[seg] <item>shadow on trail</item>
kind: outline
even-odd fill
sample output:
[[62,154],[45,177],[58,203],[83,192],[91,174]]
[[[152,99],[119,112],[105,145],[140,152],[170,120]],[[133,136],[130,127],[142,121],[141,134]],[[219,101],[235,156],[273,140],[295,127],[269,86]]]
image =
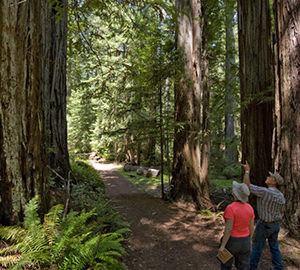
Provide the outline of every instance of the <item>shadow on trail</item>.
[[203,269],[207,270],[219,269],[219,264],[215,258],[218,246],[218,243],[223,227],[222,223],[218,220],[215,221],[210,218],[206,218],[194,212],[181,209],[173,205],[158,198],[152,197],[139,189],[117,172],[112,170],[99,170],[106,188],[106,194],[110,198],[112,206],[116,206],[120,213],[130,225],[131,231],[126,246],[128,255],[123,259],[129,270],[143,269],[144,270],[158,269],[169,270],[182,270],[189,269],[198,270]]
[[[218,247],[219,240],[223,231],[224,225],[220,218],[215,220],[211,217],[207,217],[180,207],[152,196],[139,189],[124,177],[114,170],[121,167],[119,164],[102,164],[92,161],[90,162],[101,175],[106,188],[106,194],[110,199],[111,203],[131,226],[131,232],[126,243],[126,248],[128,255],[124,258],[124,262],[128,267],[129,270],[201,270],[211,270],[220,269],[220,266],[215,257]],[[266,244],[264,254],[260,261],[259,270],[268,270],[272,269],[270,253]],[[300,269],[296,266],[288,266],[284,269],[291,270]]]

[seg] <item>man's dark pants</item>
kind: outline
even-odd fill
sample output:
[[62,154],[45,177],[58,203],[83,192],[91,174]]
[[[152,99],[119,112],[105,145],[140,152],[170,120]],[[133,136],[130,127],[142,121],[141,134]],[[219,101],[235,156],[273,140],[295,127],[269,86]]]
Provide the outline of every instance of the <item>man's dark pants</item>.
[[265,244],[266,239],[268,239],[269,246],[272,257],[272,262],[274,270],[282,270],[283,268],[282,259],[278,243],[278,236],[280,228],[280,222],[271,223],[267,223],[259,220],[256,225],[253,240],[252,248],[252,252],[250,258],[250,270],[256,270]]

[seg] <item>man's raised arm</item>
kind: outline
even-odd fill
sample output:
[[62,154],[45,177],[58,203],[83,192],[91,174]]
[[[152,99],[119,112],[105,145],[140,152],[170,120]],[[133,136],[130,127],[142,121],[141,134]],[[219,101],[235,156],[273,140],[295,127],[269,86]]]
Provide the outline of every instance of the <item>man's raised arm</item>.
[[242,164],[243,170],[244,168],[243,183],[245,183],[248,187],[250,190],[250,167],[247,161],[246,160],[246,164]]

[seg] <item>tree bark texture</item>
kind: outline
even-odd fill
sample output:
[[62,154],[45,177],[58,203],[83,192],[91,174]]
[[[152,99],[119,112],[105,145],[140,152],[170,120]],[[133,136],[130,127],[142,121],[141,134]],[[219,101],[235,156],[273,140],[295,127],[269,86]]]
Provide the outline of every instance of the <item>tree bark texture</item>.
[[1,63],[0,78],[1,95],[0,120],[0,155],[1,185],[0,222],[4,224],[15,223],[22,220],[24,207],[28,200],[36,194],[40,195],[40,203],[43,210],[47,210],[49,190],[47,170],[46,136],[45,129],[46,124],[43,112],[43,66],[44,60],[42,42],[46,16],[43,1],[28,1],[24,2],[3,0],[0,10],[0,28],[3,32],[0,36],[0,59]]
[[209,200],[209,173],[210,155],[211,143],[210,120],[209,110],[210,104],[210,93],[209,76],[208,49],[208,43],[207,36],[208,38],[207,17],[207,7],[205,1],[201,3],[201,28],[202,32],[201,39],[202,37],[200,56],[201,54],[201,85],[202,89],[201,94],[201,107],[202,111],[201,116],[201,129],[202,133],[201,134],[200,149],[201,153],[200,164],[200,182],[202,185],[202,195],[205,199],[206,205],[209,208],[211,204]]
[[274,96],[273,83],[272,61],[271,38],[270,28],[271,30],[269,0],[260,0],[256,1],[250,0],[238,0],[238,25],[239,42],[240,74],[241,110],[241,127],[242,149],[242,157],[243,163],[246,159],[251,167],[251,180],[254,184],[265,185],[265,179],[268,174],[268,171],[272,170],[272,145]]
[[66,76],[67,39],[67,17],[66,12],[67,0],[57,0],[57,6],[53,6],[51,10],[47,7],[50,12],[42,40],[44,55],[45,59],[50,59],[43,64],[43,74],[45,74],[44,81],[45,79],[44,87],[46,91],[43,91],[44,97],[44,108],[47,127],[47,137],[49,146],[48,151],[49,166],[66,179],[70,170],[69,158],[67,142],[66,100],[67,95]]
[[172,199],[177,200],[192,201],[199,207],[206,207],[209,201],[208,186],[208,182],[203,180],[208,178],[201,177],[201,160],[200,145],[201,123],[201,113],[202,109],[201,98],[201,69],[200,60],[201,32],[200,22],[201,8],[200,2],[196,0],[177,0],[176,3],[178,10],[178,20],[177,45],[182,57],[182,73],[175,86],[175,120],[174,153],[171,188],[170,194]]
[[275,104],[276,128],[274,144],[275,156],[275,169],[284,177],[285,181],[283,189],[286,199],[286,206],[284,220],[291,233],[300,236],[300,136],[300,35],[300,0],[275,0],[274,6],[276,38],[275,49],[275,65],[276,63],[275,76],[276,95]]
[[236,106],[236,97],[235,92],[237,88],[236,77],[236,63],[235,54],[236,56],[235,41],[234,29],[235,23],[234,24],[235,6],[236,0],[227,0],[225,3],[225,13],[226,43],[226,48],[225,71],[225,88],[226,92],[225,99],[225,141],[226,145],[225,152],[225,164],[227,165],[236,164],[238,160],[237,142],[236,133],[236,118],[235,114]]
[[[40,214],[48,211],[50,201],[49,190],[49,182],[47,165],[49,161],[49,151],[54,151],[49,137],[56,136],[58,131],[50,119],[53,114],[59,120],[57,107],[53,106],[51,91],[57,90],[57,100],[61,97],[59,93],[65,73],[61,67],[64,63],[57,60],[62,56],[60,46],[56,47],[52,44],[65,43],[66,37],[61,39],[57,35],[57,31],[53,29],[56,11],[50,7],[48,1],[31,1],[3,0],[0,9],[0,28],[3,32],[0,36],[0,100],[1,104],[0,113],[0,224],[12,224],[22,221],[23,217],[25,204],[35,195],[39,195]],[[62,21],[67,18],[63,18],[61,21],[57,22],[56,27],[64,27]],[[59,124],[63,126],[62,122],[67,121],[64,117]],[[59,128],[60,134],[64,132],[63,128]],[[58,106],[66,106],[62,102]],[[58,79],[61,84],[56,83]]]

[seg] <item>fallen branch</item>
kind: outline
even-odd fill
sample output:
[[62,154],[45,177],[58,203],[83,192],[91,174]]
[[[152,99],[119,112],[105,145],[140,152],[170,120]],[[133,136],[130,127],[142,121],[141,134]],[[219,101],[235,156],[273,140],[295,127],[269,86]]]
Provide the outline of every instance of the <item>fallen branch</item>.
[[67,197],[64,210],[63,218],[64,220],[68,211],[69,204],[70,198],[70,184],[71,180],[70,175],[71,171],[69,171],[68,176],[68,180],[66,188],[67,188]]

